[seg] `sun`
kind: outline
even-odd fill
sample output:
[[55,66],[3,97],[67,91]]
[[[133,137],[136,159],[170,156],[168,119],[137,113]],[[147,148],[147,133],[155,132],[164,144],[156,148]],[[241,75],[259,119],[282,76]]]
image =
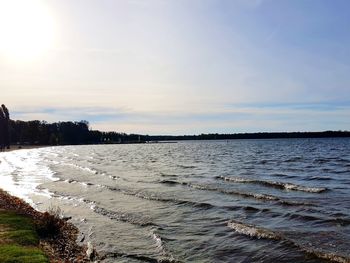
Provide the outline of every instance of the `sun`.
[[39,57],[52,46],[54,41],[55,31],[54,21],[53,17],[43,1],[37,0],[0,0],[0,56],[4,56],[11,61],[30,61]]

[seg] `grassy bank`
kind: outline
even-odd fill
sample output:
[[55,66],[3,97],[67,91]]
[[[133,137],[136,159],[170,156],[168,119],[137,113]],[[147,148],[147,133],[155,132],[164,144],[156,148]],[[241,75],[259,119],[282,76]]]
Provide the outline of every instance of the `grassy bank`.
[[4,262],[43,263],[49,262],[48,258],[43,250],[39,246],[39,236],[35,228],[34,222],[28,216],[20,215],[12,211],[0,210],[0,262]]
[[90,262],[85,253],[86,248],[78,245],[76,242],[78,231],[76,227],[70,223],[60,218],[57,214],[45,212],[45,213],[38,212],[22,200],[16,197],[10,195],[6,192],[0,189],[0,262],[22,262],[26,263],[59,262]]

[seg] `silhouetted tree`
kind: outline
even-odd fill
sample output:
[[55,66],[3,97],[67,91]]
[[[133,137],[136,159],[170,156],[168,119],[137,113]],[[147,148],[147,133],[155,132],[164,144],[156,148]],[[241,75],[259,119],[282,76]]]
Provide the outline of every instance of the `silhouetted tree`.
[[3,111],[2,107],[0,107],[0,151],[2,151],[4,149],[5,145],[5,132],[6,132],[5,128],[5,124],[6,120],[5,113]]
[[8,108],[3,104],[2,103],[1,107],[3,111],[5,119],[4,130],[5,128],[4,135],[4,139],[5,147],[10,148],[10,126],[9,128],[10,120],[10,116]]

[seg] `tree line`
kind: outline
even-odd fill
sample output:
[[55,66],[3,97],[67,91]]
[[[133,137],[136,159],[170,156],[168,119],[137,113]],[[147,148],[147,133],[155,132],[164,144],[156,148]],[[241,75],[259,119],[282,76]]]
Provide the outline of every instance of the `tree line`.
[[323,131],[321,132],[270,132],[248,133],[222,134],[214,133],[209,134],[191,135],[181,135],[175,136],[171,135],[167,136],[162,135],[158,136],[149,136],[149,139],[153,141],[168,141],[175,140],[179,141],[184,140],[222,140],[245,139],[273,139],[296,138],[329,138],[350,137],[350,131]]
[[5,105],[1,105],[0,110],[0,150],[7,148],[11,145],[69,145],[94,144],[138,143],[164,141],[187,140],[219,140],[242,139],[266,139],[289,138],[316,138],[339,137],[350,137],[350,131],[335,131],[313,132],[278,132],[250,133],[220,134],[216,133],[195,135],[182,135],[178,136],[170,135],[151,135],[129,134],[117,132],[106,132],[90,129],[89,122],[84,120],[74,122],[70,121],[50,123],[43,121],[35,120],[31,121],[11,120],[9,111]]
[[44,121],[37,121],[39,120],[30,121],[10,120],[10,131],[12,144],[25,145],[69,145],[92,144],[101,144],[124,143],[140,143],[145,141],[145,136],[134,134],[130,134],[114,132],[105,132],[89,129],[89,122],[84,120],[83,121],[73,122],[69,121],[63,122],[48,123]]
[[88,121],[70,122],[62,122],[48,123],[44,121],[40,121],[36,120],[32,121],[16,121],[10,120],[10,135],[12,144],[26,145],[68,145],[91,144],[106,144],[129,143],[139,143],[163,141],[199,140],[220,140],[243,139],[256,139],[301,138],[318,138],[341,137],[350,137],[350,131],[335,131],[313,132],[276,132],[254,133],[220,134],[180,135],[182,136],[152,135],[130,134],[115,132],[104,132],[96,130],[90,130]]

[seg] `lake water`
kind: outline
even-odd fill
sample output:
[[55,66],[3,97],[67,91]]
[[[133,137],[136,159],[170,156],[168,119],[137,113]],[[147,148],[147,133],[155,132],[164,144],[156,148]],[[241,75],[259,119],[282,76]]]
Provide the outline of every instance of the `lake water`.
[[72,222],[78,226],[81,232],[79,240],[90,241],[105,258],[104,262],[308,262],[350,262],[350,139],[309,139],[198,141],[152,144],[77,146],[55,147],[0,153],[0,187],[26,200],[40,210],[59,206],[65,216],[72,216]]

